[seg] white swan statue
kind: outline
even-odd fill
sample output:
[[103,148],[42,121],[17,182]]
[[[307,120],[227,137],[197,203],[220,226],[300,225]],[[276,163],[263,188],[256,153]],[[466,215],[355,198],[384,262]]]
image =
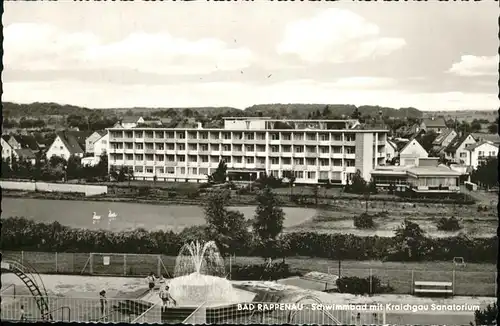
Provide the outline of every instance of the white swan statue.
[[93,212],[93,224],[96,224],[100,222],[101,218],[101,216],[97,215],[96,216],[96,212]]

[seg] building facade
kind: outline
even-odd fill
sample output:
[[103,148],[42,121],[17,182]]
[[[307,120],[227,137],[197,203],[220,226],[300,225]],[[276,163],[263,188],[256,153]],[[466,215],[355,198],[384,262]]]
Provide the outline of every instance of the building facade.
[[189,128],[109,128],[108,164],[117,168],[124,166],[133,170],[135,178],[153,179],[169,181],[206,181],[208,175],[214,172],[221,160],[226,163],[229,178],[233,180],[255,180],[264,173],[278,177],[291,172],[296,176],[296,183],[312,184],[329,182],[339,184],[346,184],[358,169],[366,180],[370,179],[371,170],[378,165],[384,165],[386,156],[385,149],[387,130],[367,130],[353,129],[358,122],[354,120],[274,120],[267,118],[225,118],[224,127],[219,129]]
[[399,151],[400,165],[405,166],[418,165],[419,159],[428,157],[428,153],[414,137]]
[[473,169],[477,169],[481,164],[485,163],[488,159],[492,158],[496,158],[498,155],[498,145],[486,141],[482,141],[467,147],[469,154],[469,159],[468,166],[472,167]]

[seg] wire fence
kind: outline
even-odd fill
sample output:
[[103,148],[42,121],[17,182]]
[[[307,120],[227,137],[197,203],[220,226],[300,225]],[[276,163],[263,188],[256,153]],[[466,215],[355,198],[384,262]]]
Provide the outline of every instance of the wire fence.
[[[14,258],[21,262],[29,262],[40,274],[67,274],[109,276],[132,276],[143,277],[153,272],[157,275],[162,275],[172,278],[176,260],[176,256],[137,254],[107,253],[69,253],[18,251],[16,252],[3,252],[4,255]],[[331,275],[346,277],[353,276],[373,279],[369,276],[377,277],[382,285],[391,288],[391,293],[400,294],[413,294],[414,281],[433,281],[452,282],[454,295],[477,296],[496,296],[497,286],[497,272],[491,271],[466,271],[463,267],[445,270],[430,270],[379,268],[337,268],[326,262],[321,266],[317,266],[316,271]],[[233,257],[226,260],[226,271],[228,271],[228,278],[232,279],[232,265],[245,265],[251,262],[247,257]],[[327,284],[321,284],[321,280],[313,280],[310,285],[315,282],[320,292],[331,287]],[[379,293],[375,287],[371,287],[370,294]]]
[[[9,296],[2,296],[1,319],[7,321],[28,321],[35,322],[42,321],[65,322],[122,323],[145,323],[152,324],[156,323],[213,324],[320,324],[325,325],[348,324],[356,324],[360,325],[382,323],[385,319],[385,310],[381,309],[370,311],[360,311],[353,309],[342,310],[333,308],[325,310],[317,303],[292,304],[284,303],[257,303],[237,304],[222,306],[214,303],[188,308],[177,307],[164,309],[160,305],[137,299],[108,298],[104,301],[98,298],[48,297],[49,312],[44,314],[40,312],[34,298],[30,296]],[[334,307],[335,304],[324,304],[325,307]],[[50,313],[51,318],[47,318]]]

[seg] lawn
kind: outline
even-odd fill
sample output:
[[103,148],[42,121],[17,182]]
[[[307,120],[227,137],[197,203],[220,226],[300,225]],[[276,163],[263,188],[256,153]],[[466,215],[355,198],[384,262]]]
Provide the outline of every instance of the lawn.
[[[496,266],[492,264],[468,264],[464,267],[455,266],[452,262],[392,262],[370,261],[341,261],[341,276],[350,276],[367,277],[371,274],[380,278],[382,282],[391,286],[396,294],[412,294],[412,281],[447,281],[454,282],[455,295],[480,296],[494,296],[496,292]],[[90,255],[83,253],[58,253],[56,258],[56,253],[28,252],[23,252],[22,259],[34,266],[39,273],[51,274],[55,273],[68,274],[90,274],[91,269],[93,275],[124,276],[146,276],[149,272],[162,273],[166,276],[173,274],[176,257],[159,255],[135,255],[109,254],[109,265],[104,265],[104,255],[92,254],[93,259],[89,260]],[[292,269],[305,273],[312,271],[327,273],[338,274],[338,261],[319,258],[303,257],[290,257],[285,259]],[[261,264],[265,261],[260,257],[243,257],[239,256],[231,259],[233,265]],[[9,256],[21,260],[21,252],[4,252],[6,260]],[[230,273],[230,261],[226,259],[226,271]]]

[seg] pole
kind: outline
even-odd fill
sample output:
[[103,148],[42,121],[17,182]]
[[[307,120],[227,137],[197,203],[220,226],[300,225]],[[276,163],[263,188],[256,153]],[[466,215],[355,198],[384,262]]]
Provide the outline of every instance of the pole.
[[339,260],[338,263],[338,277],[340,280],[341,276],[341,260]]
[[414,271],[412,268],[411,273],[411,278],[410,293],[413,294],[414,292]]
[[455,291],[455,269],[453,269],[452,274],[452,295],[454,295]]
[[369,277],[370,295],[374,294],[373,293],[373,283],[372,278],[373,280],[372,274],[372,270],[370,267],[369,272]]
[[90,253],[89,259],[90,261],[89,260],[90,275],[93,275],[93,253]]
[[157,256],[157,273],[158,277],[161,277],[162,274],[160,260],[161,260],[161,256]]
[[55,272],[58,273],[58,254],[59,253],[55,252]]
[[124,276],[128,275],[127,274],[126,269],[127,271],[127,258],[126,260],[127,255],[125,253],[124,255]]

